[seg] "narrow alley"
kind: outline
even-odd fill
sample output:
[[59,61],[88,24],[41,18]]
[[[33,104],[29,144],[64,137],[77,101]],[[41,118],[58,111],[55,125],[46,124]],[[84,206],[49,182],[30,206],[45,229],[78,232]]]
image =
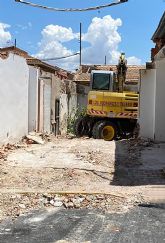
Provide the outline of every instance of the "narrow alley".
[[[84,236],[84,231],[93,229],[95,233],[91,242],[95,239],[97,228],[94,222],[102,225],[100,234],[100,242],[107,242],[106,229],[102,227],[108,227],[109,223],[116,226],[110,226],[110,232],[114,232],[118,233],[124,226],[122,223],[122,217],[136,217],[137,212],[140,218],[141,213],[148,213],[148,207],[164,207],[165,203],[165,174],[163,161],[165,150],[165,144],[154,144],[149,141],[131,139],[127,140],[107,142],[103,140],[98,140],[90,139],[86,137],[79,139],[67,136],[58,138],[52,137],[43,144],[28,144],[24,140],[24,143],[18,144],[13,147],[8,146],[1,151],[0,170],[1,175],[0,198],[0,218],[3,223],[0,229],[0,242],[2,242],[5,236],[6,242],[41,242],[42,233],[39,231],[36,239],[30,225],[36,224],[47,228],[49,234],[45,234],[45,242],[53,242],[48,240],[53,236],[53,231],[49,229],[50,223],[56,231],[56,239],[62,239],[67,240],[58,242],[84,242],[88,237],[89,233]],[[59,226],[63,216],[68,225],[61,232],[54,224],[50,217],[51,215],[58,218]],[[77,219],[80,217],[82,221],[76,226],[77,234],[73,226],[74,222],[70,221],[70,217]],[[33,235],[26,241],[24,227]],[[20,225],[19,229],[11,222],[3,219],[11,218]],[[114,242],[111,234],[109,232],[109,242]],[[127,237],[126,232],[122,237],[124,243]],[[14,234],[13,227],[18,230],[18,234]],[[115,215],[113,219],[109,219],[110,215]],[[69,224],[74,230],[69,229]],[[88,227],[90,222],[92,228]],[[40,225],[40,221],[45,225]],[[80,230],[83,235],[78,233]],[[68,236],[64,237],[66,233]],[[137,240],[132,236],[135,241]]]

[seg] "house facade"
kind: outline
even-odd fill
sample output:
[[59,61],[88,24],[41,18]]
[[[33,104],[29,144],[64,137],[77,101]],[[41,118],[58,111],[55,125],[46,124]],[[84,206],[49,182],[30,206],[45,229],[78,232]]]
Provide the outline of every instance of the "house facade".
[[141,71],[141,77],[140,100],[140,117],[139,121],[140,125],[140,133],[141,137],[148,138],[157,141],[165,141],[165,125],[164,127],[165,111],[164,107],[165,101],[165,94],[164,96],[165,90],[165,12],[152,38],[153,42],[155,43],[155,47],[151,51],[151,58],[152,62],[146,64],[146,69]]
[[[71,85],[72,81],[70,81],[72,75],[66,71],[54,66],[48,64],[30,56],[24,51],[16,47],[0,48],[0,83],[1,87],[0,92],[0,105],[1,103],[0,112],[0,143],[13,142],[17,141],[29,132],[34,131],[43,133],[66,134],[67,130],[67,120],[71,110],[75,107],[77,107],[77,97],[75,91],[75,84]],[[74,98],[71,99],[72,93]]]
[[20,138],[28,133],[28,90],[29,70],[28,66],[26,62],[26,59],[21,56],[12,53],[8,53],[4,54],[0,53],[0,112],[0,144],[6,143],[10,141],[11,143],[16,141]]
[[[68,110],[69,103],[68,99],[67,86],[68,75],[67,71],[61,69],[48,64],[38,59],[32,58],[27,58],[27,63],[29,66],[29,75],[30,73],[29,82],[29,132],[34,130],[38,132],[50,133],[54,133],[55,135],[62,134],[66,134],[67,130],[67,120],[69,111]],[[34,101],[36,105],[34,107]]]

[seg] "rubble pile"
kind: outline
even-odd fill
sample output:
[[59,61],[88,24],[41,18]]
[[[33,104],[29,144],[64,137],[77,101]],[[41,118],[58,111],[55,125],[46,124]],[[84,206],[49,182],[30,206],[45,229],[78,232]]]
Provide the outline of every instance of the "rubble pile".
[[151,147],[153,146],[153,142],[152,141],[148,139],[149,140],[140,139],[142,138],[138,138],[136,139],[130,139],[126,141],[126,142],[128,146],[128,153],[127,157],[128,159],[123,160],[123,157],[122,160],[122,164],[125,164],[125,166],[130,167],[138,166],[142,164],[140,160],[139,159],[141,155],[142,150],[143,150],[147,147]]
[[27,145],[34,144],[40,144],[42,145],[46,142],[52,141],[51,140],[50,136],[46,133],[42,133],[30,132],[29,134],[22,138],[24,139],[22,139],[23,143],[29,144]]
[[61,206],[67,209],[76,208],[78,209],[81,208],[96,209],[107,210],[111,208],[115,205],[120,202],[123,204],[125,200],[125,198],[121,197],[116,197],[111,195],[107,195],[97,194],[98,195],[92,194],[87,195],[81,194],[71,194],[63,195],[61,196],[56,194],[55,196],[43,196],[43,201],[45,205],[51,205],[55,207],[61,207]]
[[34,209],[38,209],[40,207],[39,202],[39,195],[37,194],[16,194],[12,193],[14,194],[0,194],[0,221],[7,217],[12,217],[12,219],[14,219],[26,213],[30,210]]
[[80,152],[75,155],[80,159],[82,159],[86,160],[91,163],[95,165],[97,165],[101,163],[102,159],[102,155],[100,151],[98,150],[94,150],[96,151],[88,151],[88,152],[83,154]]
[[5,159],[5,157],[6,157],[4,152],[2,151],[0,151],[0,159]]
[[136,139],[131,139],[129,140],[130,150],[133,151],[137,148],[139,150],[145,149],[147,147],[152,147],[154,143],[153,142],[153,141],[149,139],[145,140],[140,138]]
[[29,210],[39,209],[44,208],[51,207],[67,209],[97,209],[110,212],[121,212],[126,211],[135,205],[136,200],[130,199],[129,200],[124,197],[120,196],[100,194],[57,194],[51,195],[36,193],[25,193],[23,194],[0,194],[0,221],[5,217],[10,216],[14,219],[24,214],[29,212]]
[[16,145],[12,144],[9,144],[9,143],[5,145],[3,145],[0,149],[0,159],[4,160],[5,159],[6,159],[8,152],[9,152],[18,148],[19,146],[15,144]]

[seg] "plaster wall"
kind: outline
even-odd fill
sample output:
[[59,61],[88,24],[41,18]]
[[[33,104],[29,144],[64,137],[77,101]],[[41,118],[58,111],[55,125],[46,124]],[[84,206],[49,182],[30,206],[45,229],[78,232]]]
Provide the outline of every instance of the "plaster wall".
[[43,125],[43,131],[49,134],[51,133],[51,79],[46,79],[48,80],[44,80],[44,84],[43,101],[43,119],[44,119],[43,123],[44,127]]
[[52,132],[51,119],[51,113],[52,87],[52,73],[45,71],[44,70],[40,68],[39,73],[39,92],[38,90],[39,96],[39,130],[37,131],[50,134]]
[[29,68],[24,58],[10,53],[7,59],[0,59],[0,117],[0,143],[15,142],[19,140],[28,133],[28,88],[29,72]]
[[77,109],[77,95],[76,94],[72,94],[68,96],[68,114],[70,117],[74,117],[75,114]]
[[155,69],[151,69],[149,70],[141,70],[141,77],[140,96],[140,102],[139,106],[140,114],[139,113],[140,135],[141,137],[146,138],[154,139],[155,133],[155,104],[156,84],[156,71]]
[[29,132],[33,131],[37,131],[38,129],[38,81],[39,69],[31,66],[29,66],[29,94],[28,101],[29,99],[28,116],[28,130]]
[[68,81],[67,87],[68,93],[68,113],[69,117],[74,117],[76,113],[77,109],[77,92],[76,83],[72,82],[73,81]]
[[165,141],[165,58],[162,59],[156,62],[156,84],[155,109],[155,140],[158,141]]
[[77,105],[80,110],[82,110],[87,107],[88,96],[89,90],[90,92],[90,87],[88,86],[77,84],[78,88],[77,86],[77,92],[78,90],[77,95]]
[[67,128],[68,112],[68,95],[66,94],[61,94],[60,99],[60,131],[61,135],[65,135],[67,132]]

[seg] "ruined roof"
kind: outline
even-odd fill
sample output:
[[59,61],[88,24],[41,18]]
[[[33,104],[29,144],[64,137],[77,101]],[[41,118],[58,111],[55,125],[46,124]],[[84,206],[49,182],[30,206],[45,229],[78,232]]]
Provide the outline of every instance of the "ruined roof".
[[[77,72],[74,77],[74,81],[82,83],[87,84],[90,82],[90,74],[92,70],[99,70],[112,71],[117,72],[117,68],[116,65],[82,65],[80,69]],[[137,84],[140,78],[140,74],[139,70],[142,69],[146,68],[145,67],[141,65],[128,65],[127,73],[126,78],[126,83],[130,83]]]
[[158,39],[165,39],[165,11],[162,17],[156,30],[153,36],[152,35],[152,39],[154,42]]
[[32,57],[28,58],[27,59],[27,64],[33,66],[42,67],[40,68],[46,69],[51,72],[60,71],[61,69],[55,66],[53,66],[49,64],[44,62],[39,59]]
[[14,46],[9,46],[11,47],[0,48],[0,53],[2,56],[6,54],[6,58],[10,52],[14,53],[15,54],[26,58],[29,57],[30,57],[27,52],[19,48]]
[[49,72],[56,73],[57,75],[62,77],[65,78],[73,79],[73,77],[71,73],[67,71],[56,66],[54,66],[42,61],[41,60],[31,56],[25,51],[19,48],[14,46],[9,46],[11,47],[0,48],[0,58],[6,59],[9,55],[9,53],[13,53],[20,56],[24,57],[27,61],[27,64],[33,66],[39,67]]

